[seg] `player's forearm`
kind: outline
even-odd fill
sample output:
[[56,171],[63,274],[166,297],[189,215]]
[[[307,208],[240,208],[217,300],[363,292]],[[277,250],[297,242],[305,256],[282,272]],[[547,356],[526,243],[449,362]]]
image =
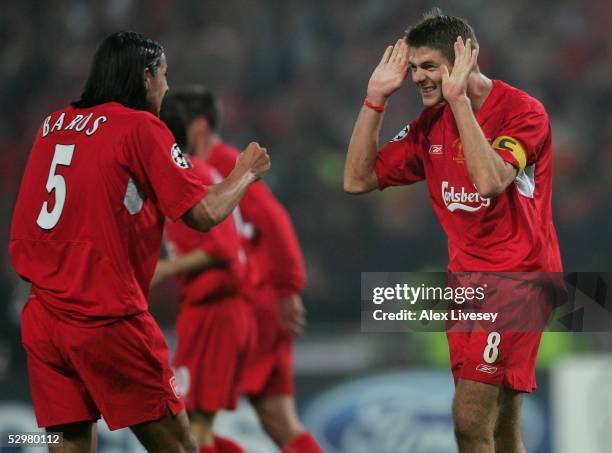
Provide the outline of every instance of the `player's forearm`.
[[223,264],[223,261],[216,258],[208,254],[204,251],[200,249],[196,249],[184,255],[182,255],[173,260],[169,260],[168,272],[169,276],[179,275],[185,273],[197,273],[213,267],[217,267]]
[[368,107],[364,106],[361,110],[356,122],[350,141],[345,164],[344,177],[344,190],[349,193],[357,194],[371,191],[376,188],[378,183],[375,171],[375,165],[378,148],[378,142],[381,124],[384,113],[376,111]]
[[468,172],[473,183],[481,196],[486,197],[496,196],[503,192],[516,176],[516,170],[502,159],[493,149],[484,134],[474,115],[469,98],[465,98],[450,104],[459,131],[463,152],[465,156]]
[[183,221],[190,227],[202,231],[207,231],[211,228],[225,219],[233,210],[238,204],[247,189],[256,179],[255,175],[251,172],[237,167],[230,173],[226,179],[215,185],[210,186],[207,194],[201,201],[183,216]]

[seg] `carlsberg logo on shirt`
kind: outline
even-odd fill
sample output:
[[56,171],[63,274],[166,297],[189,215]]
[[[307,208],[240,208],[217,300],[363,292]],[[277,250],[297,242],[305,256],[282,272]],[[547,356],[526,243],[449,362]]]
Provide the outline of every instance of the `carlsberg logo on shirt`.
[[442,197],[445,204],[449,211],[462,210],[472,212],[478,211],[482,207],[488,207],[490,204],[490,199],[481,197],[477,191],[471,192],[466,192],[465,187],[461,187],[459,192],[454,186],[449,186],[448,181],[442,181]]

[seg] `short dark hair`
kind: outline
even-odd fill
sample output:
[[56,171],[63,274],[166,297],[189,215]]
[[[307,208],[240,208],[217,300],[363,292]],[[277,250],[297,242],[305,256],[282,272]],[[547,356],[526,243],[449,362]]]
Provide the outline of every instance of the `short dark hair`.
[[198,117],[204,117],[208,122],[211,130],[216,131],[219,125],[219,112],[216,99],[210,90],[201,85],[194,84],[177,88],[173,88],[165,98],[162,105],[162,115],[164,110],[181,115],[186,126],[190,124],[192,120]]
[[138,33],[130,31],[114,33],[105,39],[95,53],[88,78],[83,92],[80,99],[71,104],[78,108],[85,108],[108,102],[117,102],[127,107],[146,111],[146,92],[144,82],[144,71],[147,67],[154,77],[161,62],[161,57],[164,51],[163,47],[157,42]]
[[405,38],[408,44],[413,47],[421,47],[425,46],[437,50],[452,64],[454,63],[454,43],[460,35],[465,42],[469,37],[471,40],[471,46],[473,49],[477,47],[478,43],[473,29],[466,20],[458,17],[444,15],[439,8],[434,8],[424,14],[422,21],[408,28],[405,33]]

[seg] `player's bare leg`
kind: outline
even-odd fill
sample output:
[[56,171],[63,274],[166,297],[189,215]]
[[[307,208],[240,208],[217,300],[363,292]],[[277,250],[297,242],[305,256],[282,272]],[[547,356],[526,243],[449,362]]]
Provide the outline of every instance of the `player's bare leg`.
[[184,409],[175,415],[170,413],[158,420],[143,423],[129,427],[130,428],[149,453],[159,452],[178,453],[197,453],[198,449],[196,442],[189,431],[189,421],[186,411]]
[[50,453],[95,453],[97,450],[97,430],[95,421],[86,421],[53,426],[45,428],[47,432],[63,432],[63,442],[61,446],[54,447],[50,445],[49,450]]
[[522,395],[521,393],[510,389],[502,388],[500,392],[499,401],[499,413],[494,435],[495,441],[495,453],[527,453],[522,441],[521,430],[521,411]]
[[456,387],[455,397],[453,403],[453,417],[456,437],[460,453],[495,453],[494,433],[499,410],[498,403],[500,388],[493,385],[472,381],[460,379]]
[[198,411],[189,413],[190,427],[191,433],[195,438],[199,446],[214,446],[214,440],[213,425],[216,414],[216,412],[203,412]]
[[257,412],[259,419],[264,430],[277,445],[281,448],[294,438],[305,431],[304,427],[301,423],[298,417],[294,397],[287,395],[280,395],[276,396],[260,396],[251,398],[251,403]]

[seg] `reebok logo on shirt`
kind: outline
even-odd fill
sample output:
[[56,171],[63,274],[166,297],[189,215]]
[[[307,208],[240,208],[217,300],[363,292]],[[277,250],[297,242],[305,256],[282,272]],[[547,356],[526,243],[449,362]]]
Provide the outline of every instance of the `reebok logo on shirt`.
[[471,212],[479,211],[483,207],[488,207],[490,204],[490,199],[481,197],[479,193],[475,191],[473,192],[466,192],[465,187],[461,187],[460,191],[457,191],[454,186],[449,186],[449,181],[442,181],[441,189],[442,193],[442,198],[447,209],[452,212],[456,210],[461,210]]

